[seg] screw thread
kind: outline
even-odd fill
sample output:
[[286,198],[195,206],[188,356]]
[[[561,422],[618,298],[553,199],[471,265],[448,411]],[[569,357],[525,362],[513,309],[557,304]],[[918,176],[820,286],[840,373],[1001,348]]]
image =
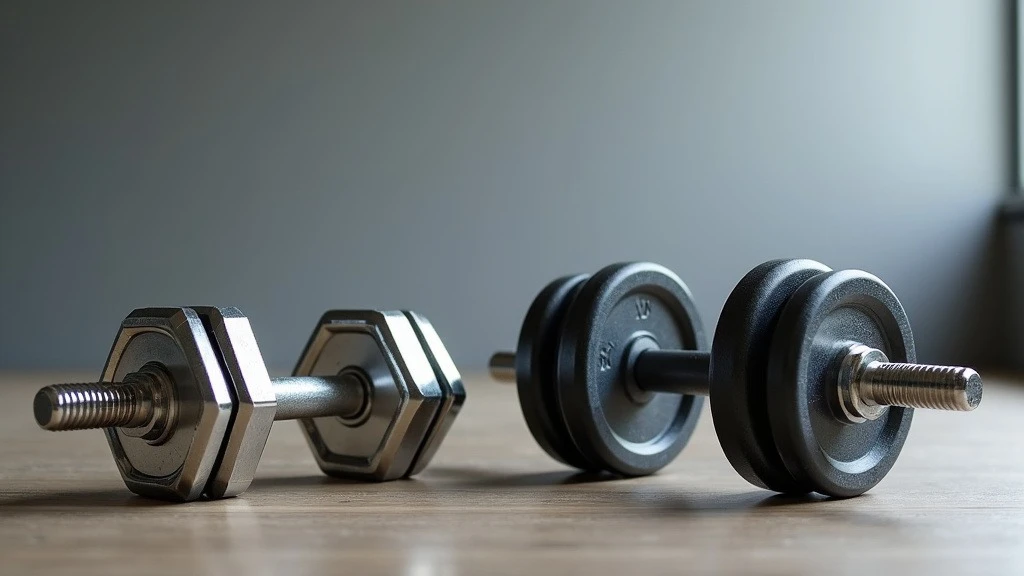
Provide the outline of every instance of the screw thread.
[[977,407],[982,398],[982,380],[974,369],[960,367],[879,362],[875,362],[864,368],[858,379],[858,385],[862,399],[871,404],[954,411],[970,411]]
[[38,424],[45,429],[54,431],[117,427],[141,426],[151,418],[153,410],[146,384],[142,382],[126,382],[122,383],[74,383],[50,385],[39,390],[34,399],[34,412]]
[[515,366],[516,360],[516,353],[512,352],[495,352],[489,360],[488,368],[492,378],[500,382],[515,382],[516,378]]

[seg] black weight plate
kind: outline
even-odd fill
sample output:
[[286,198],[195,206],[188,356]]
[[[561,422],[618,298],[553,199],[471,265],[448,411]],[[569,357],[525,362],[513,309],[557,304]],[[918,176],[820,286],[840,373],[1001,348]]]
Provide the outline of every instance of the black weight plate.
[[556,388],[557,356],[563,319],[571,301],[588,276],[583,274],[556,279],[542,289],[530,306],[522,324],[516,351],[516,372],[517,390],[521,409],[529,429],[538,444],[553,458],[565,464],[584,470],[594,469],[574,444],[564,422]]
[[878,483],[893,466],[909,432],[913,410],[891,406],[877,420],[854,424],[840,419],[833,408],[838,378],[837,369],[848,345],[853,342],[881,349],[892,362],[916,362],[914,341],[905,311],[892,291],[878,278],[859,270],[845,270],[813,277],[797,289],[783,309],[772,341],[768,373],[768,404],[771,428],[781,457],[790,474],[817,492],[834,497],[850,497],[863,493]]
[[824,265],[811,260],[775,260],[759,265],[746,274],[732,291],[725,304],[716,329],[712,349],[710,388],[710,401],[715,429],[724,452],[735,470],[750,483],[766,489],[784,493],[805,493],[811,491],[789,475],[777,451],[769,422],[767,399],[767,369],[773,333],[784,305],[793,293],[809,278],[831,270]]
[[654,339],[662,349],[707,350],[704,331],[689,290],[675,274],[660,265],[649,263],[623,263],[603,268],[583,285],[567,312],[559,348],[557,388],[564,417],[572,438],[584,457],[608,471],[630,476],[652,474],[676,457],[688,440],[696,424],[703,401],[701,397],[652,392],[645,403],[635,402],[627,392],[624,363],[629,341],[642,335]]

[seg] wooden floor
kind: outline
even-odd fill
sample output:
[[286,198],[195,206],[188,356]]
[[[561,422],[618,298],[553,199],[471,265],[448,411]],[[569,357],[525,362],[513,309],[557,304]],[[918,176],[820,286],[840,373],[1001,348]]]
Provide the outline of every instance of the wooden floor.
[[865,496],[848,500],[788,499],[751,487],[732,471],[718,446],[707,410],[689,447],[669,469],[653,477],[627,480],[582,478],[546,457],[534,444],[522,421],[513,387],[495,384],[483,377],[469,378],[467,404],[431,467],[416,479],[382,484],[346,483],[321,476],[295,423],[276,423],[253,486],[242,497],[221,501],[166,505],[131,495],[122,484],[100,431],[53,433],[37,429],[30,412],[31,394],[54,376],[4,374],[0,384],[0,574],[174,574],[229,573],[348,574],[397,573],[427,576],[454,574],[544,574],[753,572],[779,574],[853,574],[1024,573],[1024,389],[988,382],[982,406],[972,414],[919,413],[900,461],[884,482]]

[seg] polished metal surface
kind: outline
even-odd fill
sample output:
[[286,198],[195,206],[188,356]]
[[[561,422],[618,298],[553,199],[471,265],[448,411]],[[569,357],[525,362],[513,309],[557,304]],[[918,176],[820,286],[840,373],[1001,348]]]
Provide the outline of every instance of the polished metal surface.
[[150,308],[133,311],[123,322],[101,375],[101,382],[125,382],[133,374],[154,363],[165,370],[174,386],[176,414],[164,440],[155,445],[131,428],[104,428],[105,434],[126,487],[139,494],[162,499],[190,501],[201,496],[214,470],[235,407],[230,381],[222,369],[220,356],[208,335],[200,317],[191,308]]
[[859,344],[850,344],[844,351],[840,364],[837,388],[837,415],[851,422],[857,423],[879,418],[888,406],[954,411],[972,411],[979,405],[983,395],[983,384],[980,376],[974,369],[962,367],[899,363],[890,363],[882,351]]
[[165,430],[174,426],[176,415],[176,400],[173,383],[165,370],[157,364],[149,363],[138,372],[132,374],[122,383],[93,383],[57,384],[41,388],[33,400],[34,415],[40,427],[53,431],[116,427],[129,428],[156,445],[165,438]]
[[[332,377],[286,377],[266,380],[271,387],[269,401],[253,402],[251,390],[239,404],[250,407],[236,414],[224,445],[224,452],[204,492],[210,498],[230,497],[244,492],[251,482],[273,421],[303,418],[334,417],[350,422],[358,422],[369,407],[368,382],[354,370]],[[155,374],[166,373],[162,367],[150,362],[138,372],[129,373],[122,382],[105,382],[50,385],[39,390],[34,400],[34,413],[39,425],[48,430],[79,430],[97,428],[116,428],[119,434],[145,439],[153,446],[161,444],[175,427],[178,404],[174,399],[175,383],[167,376],[161,380]],[[245,392],[240,386],[236,392]]]
[[162,444],[176,428],[179,404],[173,379],[161,365],[151,362],[142,366],[139,371],[126,376],[126,383],[137,386],[143,382],[142,394],[139,398],[151,416],[140,424],[129,424],[120,426],[124,435],[143,439],[154,445]]
[[195,312],[203,319],[212,341],[217,347],[235,394],[236,409],[223,444],[222,454],[205,490],[206,495],[211,498],[229,497],[242,493],[250,485],[270,433],[277,409],[276,397],[260,351],[248,319],[236,308],[194,307]]
[[304,376],[277,378],[272,379],[273,390],[277,398],[277,411],[274,420],[278,421],[304,418],[335,417],[357,424],[368,410],[372,383],[359,370],[347,370],[336,376]]
[[[414,314],[367,312],[337,313],[315,358],[335,362],[332,374],[269,378],[247,317],[235,308],[195,308],[138,310],[124,322],[131,329],[117,341],[105,374],[118,378],[94,383],[50,385],[37,392],[32,409],[40,426],[50,430],[105,429],[128,488],[141,494],[173,500],[192,500],[204,494],[212,499],[237,495],[249,487],[274,420],[302,419],[329,433],[321,445],[327,448],[322,466],[333,474],[386,480],[410,474],[425,467],[466,399],[461,377],[427,319]],[[234,413],[229,422],[216,420],[212,431],[204,418],[204,398],[224,396],[213,416]],[[164,328],[151,314],[172,314],[176,323]],[[209,368],[201,382],[195,375]],[[202,360],[188,365],[189,357]]]
[[33,402],[34,415],[38,425],[46,430],[58,431],[141,425],[150,420],[153,414],[152,405],[140,384],[126,383],[71,383],[46,386],[38,391]]
[[[34,400],[34,411],[37,422],[42,428],[53,431],[65,431],[115,427],[126,428],[128,433],[151,423],[157,423],[162,427],[173,426],[175,420],[170,417],[174,403],[166,401],[173,391],[173,383],[166,381],[156,384],[143,367],[144,371],[128,374],[123,382],[110,382],[55,384],[40,389]],[[274,378],[269,380],[276,398],[277,408],[272,420],[276,421],[323,417],[337,417],[347,420],[357,419],[368,408],[369,384],[359,373],[351,370],[337,376],[310,376]],[[146,438],[141,433],[135,436]]]
[[466,399],[466,392],[461,375],[438,334],[431,323],[423,315],[410,311],[405,312],[434,370],[436,379],[442,392],[442,400],[435,419],[407,475],[416,475],[428,465],[452,426]]
[[[170,417],[174,403],[166,400],[173,391],[170,382],[153,383],[144,370],[128,374],[123,382],[88,382],[69,384],[51,384],[40,389],[33,403],[33,408],[40,427],[50,430],[81,430],[93,428],[126,427],[129,434],[135,428],[153,422],[173,426],[175,420]],[[290,420],[336,416],[346,420],[356,419],[367,409],[370,384],[353,370],[335,376],[288,376],[269,379],[278,407],[272,420]]]
[[887,363],[888,359],[882,351],[865,345],[855,344],[849,346],[844,354],[839,368],[838,379],[836,386],[837,394],[833,401],[843,419],[856,423],[877,419],[886,411],[887,407],[873,402],[868,402],[862,395],[858,386],[863,370],[869,366],[879,363]]
[[515,368],[516,352],[501,351],[493,354],[490,359],[488,365],[489,372],[492,378],[500,382],[510,383],[514,383],[516,378],[516,370]]
[[443,404],[444,396],[432,366],[408,318],[400,312],[358,311],[330,311],[322,317],[294,372],[298,376],[333,376],[354,368],[361,370],[372,384],[372,401],[367,414],[357,423],[349,423],[337,418],[302,418],[300,423],[321,469],[331,475],[380,481],[399,478],[409,474],[421,447],[436,425],[436,415]]

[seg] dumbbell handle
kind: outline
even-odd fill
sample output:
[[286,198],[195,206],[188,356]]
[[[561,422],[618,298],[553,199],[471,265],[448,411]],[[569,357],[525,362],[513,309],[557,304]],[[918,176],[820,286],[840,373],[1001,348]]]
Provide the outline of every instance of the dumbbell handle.
[[277,398],[277,409],[274,421],[333,416],[351,418],[362,412],[368,399],[369,384],[351,372],[335,376],[311,376],[275,378],[271,380],[274,392]]
[[[982,395],[982,379],[972,368],[889,362],[880,350],[852,343],[841,355],[839,375],[834,389],[837,416],[852,422],[878,419],[885,406],[895,406],[954,411],[971,411],[979,405]],[[632,366],[626,365],[627,379],[643,392],[661,392],[708,396],[710,388],[710,353],[701,351],[646,349],[633,356]],[[515,353],[499,352],[490,359],[490,372],[495,379],[502,381],[515,381]]]
[[[681,350],[646,350],[637,355],[632,372],[632,377],[637,386],[646,392],[663,392],[704,396],[709,396],[710,353],[701,351]],[[497,352],[489,360],[489,371],[494,379],[505,382],[515,382],[515,352]]]
[[646,392],[663,392],[701,396],[710,396],[710,370],[711,356],[708,352],[689,350],[646,350],[637,355],[632,371],[632,375],[637,387]]
[[[177,412],[173,389],[173,384],[151,374],[132,373],[122,382],[105,382],[49,385],[39,390],[34,399],[34,412],[37,422],[42,428],[55,431],[118,427],[140,427],[160,418],[159,429],[172,429]],[[336,376],[310,376],[275,378],[271,381],[277,404],[275,421],[329,416],[354,417],[363,411],[368,400],[368,383],[354,373],[344,373]]]

